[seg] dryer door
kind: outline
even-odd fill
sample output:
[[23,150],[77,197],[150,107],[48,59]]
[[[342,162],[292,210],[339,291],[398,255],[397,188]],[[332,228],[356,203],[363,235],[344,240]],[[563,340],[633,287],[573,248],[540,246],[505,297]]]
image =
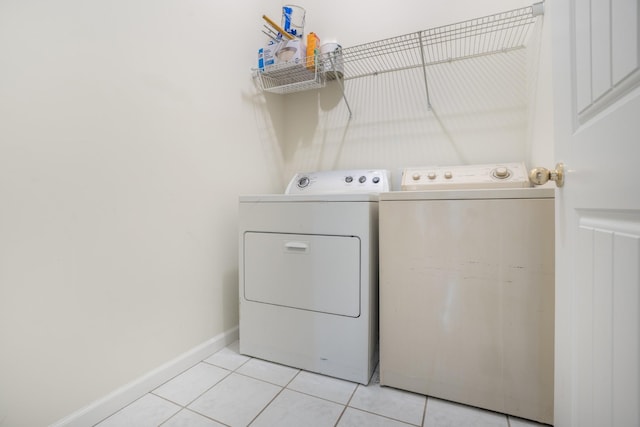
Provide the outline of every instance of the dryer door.
[[254,232],[245,232],[244,237],[244,298],[249,301],[264,303],[343,316],[356,317],[360,316],[360,238],[353,236],[314,235]]

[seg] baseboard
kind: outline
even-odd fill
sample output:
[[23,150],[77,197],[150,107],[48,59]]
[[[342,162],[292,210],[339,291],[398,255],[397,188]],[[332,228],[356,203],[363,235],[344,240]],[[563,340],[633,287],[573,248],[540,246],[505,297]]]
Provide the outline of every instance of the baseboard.
[[239,330],[237,326],[195,347],[167,363],[98,400],[54,423],[49,427],[83,427],[92,426],[132,402],[136,400],[207,357],[237,340],[239,336]]

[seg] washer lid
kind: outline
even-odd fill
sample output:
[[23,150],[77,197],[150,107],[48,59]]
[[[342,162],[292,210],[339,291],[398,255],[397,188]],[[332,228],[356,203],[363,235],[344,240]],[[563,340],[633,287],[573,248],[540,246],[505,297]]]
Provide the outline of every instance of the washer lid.
[[380,202],[391,201],[408,201],[431,200],[454,200],[493,199],[553,199],[555,196],[555,189],[550,187],[545,188],[535,187],[531,188],[509,188],[487,189],[436,190],[430,191],[398,191],[388,192],[380,195]]

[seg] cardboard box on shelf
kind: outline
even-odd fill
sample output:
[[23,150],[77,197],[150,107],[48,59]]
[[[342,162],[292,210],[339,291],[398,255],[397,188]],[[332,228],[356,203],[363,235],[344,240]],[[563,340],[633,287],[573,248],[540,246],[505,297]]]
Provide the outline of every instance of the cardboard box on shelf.
[[293,40],[285,40],[278,42],[271,41],[258,51],[258,69],[263,70],[271,65],[288,64],[295,65],[306,62],[306,45],[302,40],[298,39]]

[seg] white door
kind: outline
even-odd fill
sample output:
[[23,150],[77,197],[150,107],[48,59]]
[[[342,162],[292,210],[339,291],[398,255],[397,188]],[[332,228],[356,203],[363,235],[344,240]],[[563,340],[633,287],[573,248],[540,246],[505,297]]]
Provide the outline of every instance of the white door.
[[555,425],[563,427],[640,426],[640,133],[639,0],[555,0],[547,3],[553,27],[553,71],[556,137],[556,160],[566,165],[565,185],[556,192],[556,322]]

